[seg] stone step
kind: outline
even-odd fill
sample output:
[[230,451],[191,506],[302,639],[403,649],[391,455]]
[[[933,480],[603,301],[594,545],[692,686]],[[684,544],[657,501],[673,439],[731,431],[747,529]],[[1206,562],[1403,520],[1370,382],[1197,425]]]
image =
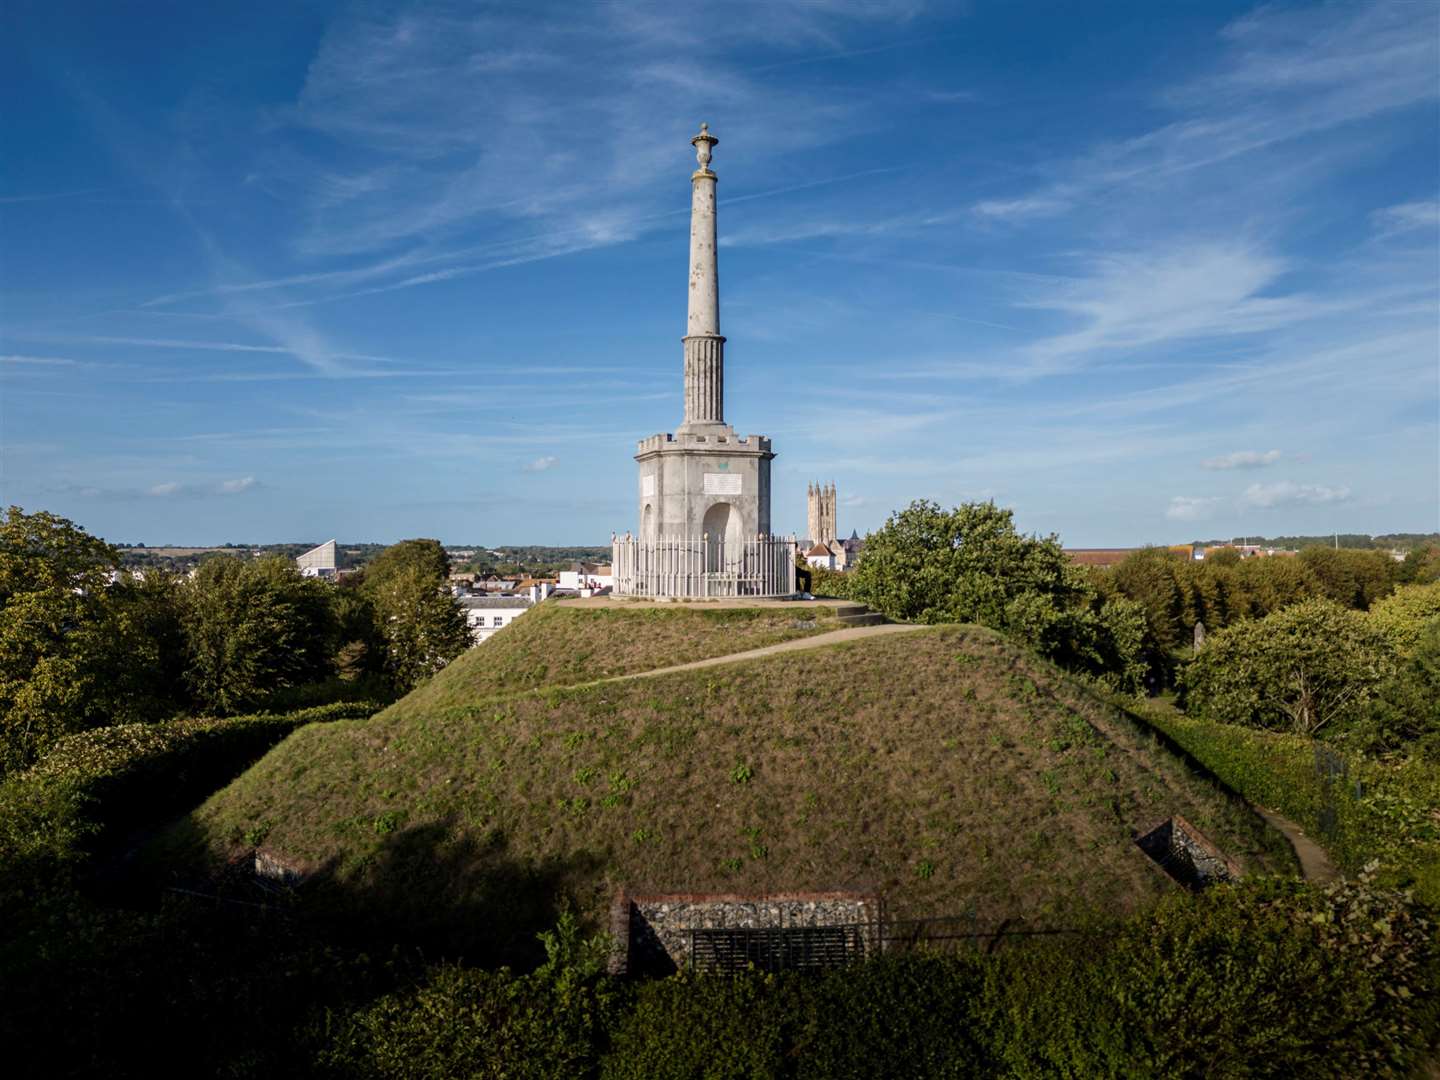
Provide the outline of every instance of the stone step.
[[865,613],[849,615],[840,615],[837,620],[846,627],[854,627],[880,625],[889,622],[884,615],[877,612],[865,611]]
[[835,610],[836,616],[843,617],[868,614],[871,610],[863,604],[842,604],[836,606]]

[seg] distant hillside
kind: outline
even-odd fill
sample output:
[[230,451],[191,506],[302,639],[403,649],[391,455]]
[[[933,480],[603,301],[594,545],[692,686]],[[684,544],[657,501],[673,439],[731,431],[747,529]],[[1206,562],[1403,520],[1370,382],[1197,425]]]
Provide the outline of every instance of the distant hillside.
[[[669,624],[640,610],[595,620],[559,607],[525,636],[506,630],[373,719],[303,728],[197,811],[168,843],[216,862],[256,844],[315,875],[301,894],[309,908],[381,924],[400,937],[473,959],[502,956],[569,903],[597,927],[616,888],[667,891],[881,888],[893,914],[1070,919],[1085,910],[1129,911],[1171,887],[1135,849],[1132,836],[1174,813],[1184,815],[1251,871],[1291,869],[1289,851],[1252,813],[1213,788],[1133,721],[1048,665],[992,633],[975,627],[935,627],[687,672],[489,697],[504,675],[503,641],[520,655],[549,635],[586,635],[598,657],[626,655],[627,644]],[[651,659],[652,667],[680,660],[666,645]],[[548,667],[536,677],[572,677]]]
[[1271,537],[1255,536],[1193,541],[1206,546],[1215,546],[1249,544],[1286,550],[1297,550],[1312,546],[1337,546],[1342,548],[1396,550],[1408,550],[1440,543],[1440,533],[1398,533],[1394,534],[1337,534],[1282,536]]

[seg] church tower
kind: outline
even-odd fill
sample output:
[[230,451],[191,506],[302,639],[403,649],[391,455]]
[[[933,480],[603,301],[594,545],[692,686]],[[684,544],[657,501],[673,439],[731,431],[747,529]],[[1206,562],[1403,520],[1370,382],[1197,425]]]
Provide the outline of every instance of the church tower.
[[838,531],[836,501],[836,489],[834,483],[823,485],[811,482],[807,487],[807,513],[808,539],[813,543],[828,544],[838,539]]
[[699,167],[693,172],[689,256],[687,331],[683,339],[684,417],[674,433],[657,434],[641,441],[635,458],[639,466],[639,540],[707,537],[732,546],[770,533],[770,466],[774,455],[769,438],[755,435],[741,436],[724,420],[724,337],[720,334],[717,247],[716,195],[717,175],[709,167],[717,141],[704,123],[692,139]]

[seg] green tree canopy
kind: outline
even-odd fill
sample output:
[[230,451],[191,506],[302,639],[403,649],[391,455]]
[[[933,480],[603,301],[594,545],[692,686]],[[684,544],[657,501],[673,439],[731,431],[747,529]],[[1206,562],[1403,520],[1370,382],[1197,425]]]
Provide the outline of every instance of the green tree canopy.
[[1440,582],[1403,586],[1375,603],[1370,609],[1369,616],[1376,628],[1384,634],[1401,657],[1412,655],[1418,646],[1423,629],[1440,616]]
[[852,596],[894,619],[927,623],[974,622],[1004,630],[1010,623],[1009,606],[1020,596],[1046,596],[1062,608],[1085,596],[1084,577],[1075,571],[1056,537],[1024,536],[1015,531],[1013,512],[990,503],[967,503],[947,511],[931,501],[920,500],[891,515],[884,526],[867,538],[864,555],[853,573]]
[[1064,553],[1056,536],[1024,536],[1015,529],[1012,511],[988,503],[965,503],[949,511],[922,499],[891,515],[883,528],[867,538],[864,554],[849,578],[849,595],[894,619],[928,623],[973,622],[1006,632],[1058,663],[1104,677],[1123,690],[1140,689],[1152,651],[1142,608],[1121,596],[1106,600]]
[[1395,674],[1379,687],[1365,723],[1358,734],[1359,741],[1369,752],[1395,752],[1415,755],[1434,761],[1440,761],[1440,618],[1434,618],[1424,626]]
[[1367,610],[1373,602],[1386,595],[1392,590],[1400,575],[1400,566],[1387,552],[1315,546],[1303,549],[1298,558],[1313,573],[1322,594],[1337,603],[1359,610]]
[[327,583],[302,577],[291,559],[275,556],[248,562],[229,556],[205,561],[185,588],[183,622],[189,660],[186,679],[200,709],[219,714],[232,714],[262,706],[270,693],[325,678],[332,673],[331,660],[335,644],[335,627]]
[[1183,681],[1187,708],[1198,715],[1223,722],[1310,735],[1334,733],[1361,719],[1379,685],[1395,671],[1394,651],[1366,616],[1322,598],[1286,607],[1260,620],[1245,620],[1211,636],[1185,672]]
[[167,609],[160,585],[125,576],[113,586],[108,579],[119,560],[116,550],[68,520],[46,512],[30,514],[11,506],[0,526],[0,772],[30,765],[60,736],[105,724],[155,720],[172,713],[178,704],[173,683],[178,647],[173,607]]
[[365,568],[360,590],[371,606],[378,634],[384,643],[384,668],[399,690],[407,690],[432,675],[471,644],[463,614],[446,589],[449,562],[439,542],[429,539],[405,540],[385,550]]

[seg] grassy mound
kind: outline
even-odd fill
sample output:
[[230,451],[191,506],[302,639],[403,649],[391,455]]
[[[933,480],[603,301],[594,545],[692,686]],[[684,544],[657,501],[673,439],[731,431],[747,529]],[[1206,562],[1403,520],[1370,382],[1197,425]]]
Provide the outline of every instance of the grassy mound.
[[440,677],[421,686],[411,694],[411,708],[430,710],[473,704],[477,698],[550,686],[564,686],[685,663],[774,644],[842,628],[832,607],[806,604],[764,608],[677,606],[650,607],[592,606],[550,601],[505,627],[482,645],[459,656]]
[[[505,632],[375,718],[303,728],[197,811],[174,839],[216,859],[255,842],[315,872],[304,903],[381,922],[396,934],[480,959],[548,924],[563,903],[597,926],[614,891],[770,891],[849,887],[881,888],[895,916],[972,914],[986,922],[1023,916],[1061,922],[1092,910],[1131,911],[1171,888],[1135,849],[1132,836],[1174,813],[1187,816],[1248,871],[1293,869],[1285,844],[1247,810],[1156,741],[1146,728],[999,635],[973,627],[934,627],[693,671],[491,697],[504,665],[466,663],[505,643]],[[646,613],[617,612],[612,634],[591,644],[597,653],[628,655],[625,640],[669,624]],[[529,630],[549,632],[544,611]]]

